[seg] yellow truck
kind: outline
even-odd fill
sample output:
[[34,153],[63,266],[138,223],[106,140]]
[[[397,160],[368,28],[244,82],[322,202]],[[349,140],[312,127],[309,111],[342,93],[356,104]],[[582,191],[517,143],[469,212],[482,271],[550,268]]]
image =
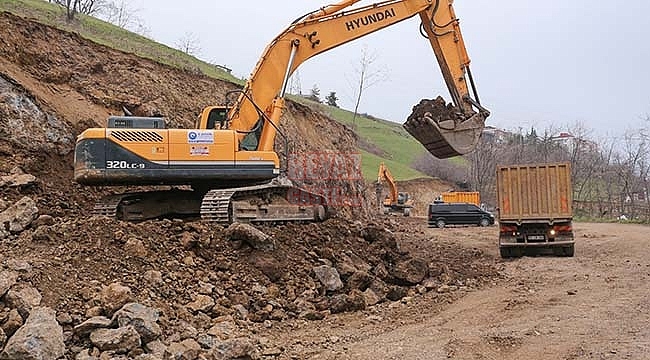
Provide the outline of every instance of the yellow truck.
[[443,192],[440,197],[443,203],[468,203],[473,204],[480,207],[480,192]]
[[571,171],[569,163],[555,163],[553,164],[519,165],[497,166],[497,197],[500,232],[499,237],[499,245],[501,257],[505,258],[522,256],[525,250],[531,248],[542,248],[551,249],[555,255],[574,256],[574,237],[572,225],[572,194]]

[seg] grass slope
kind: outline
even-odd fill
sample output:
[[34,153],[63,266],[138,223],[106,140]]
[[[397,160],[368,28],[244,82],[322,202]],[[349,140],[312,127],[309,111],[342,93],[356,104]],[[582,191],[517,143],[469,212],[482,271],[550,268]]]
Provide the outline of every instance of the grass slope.
[[75,14],[75,20],[71,22],[66,21],[65,11],[63,7],[41,0],[0,0],[0,11],[7,11],[20,16],[34,19],[39,22],[64,30],[77,33],[81,36],[100,44],[162,63],[176,67],[200,72],[208,76],[233,82],[243,84],[242,80],[217,67],[178,50],[156,42],[150,39],[91,16],[80,14]]
[[[233,82],[243,84],[242,80],[236,78],[227,72],[187,54],[94,17],[78,14],[73,22],[66,22],[64,8],[43,0],[0,0],[0,11],[7,11],[20,16],[34,19],[45,24],[76,33],[83,37],[100,44],[179,68],[199,71],[208,76]],[[365,179],[375,180],[379,163],[384,161],[397,180],[407,180],[427,176],[410,167],[414,160],[425,152],[424,148],[398,124],[380,119],[371,119],[358,115],[353,124],[353,113],[346,110],[321,104],[296,96],[291,96],[292,99],[324,112],[334,119],[353,128],[362,140],[362,171]]]

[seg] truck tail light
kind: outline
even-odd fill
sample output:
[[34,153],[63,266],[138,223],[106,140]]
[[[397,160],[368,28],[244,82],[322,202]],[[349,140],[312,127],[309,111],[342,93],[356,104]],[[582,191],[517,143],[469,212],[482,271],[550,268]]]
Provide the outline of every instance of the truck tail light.
[[572,225],[554,225],[551,231],[551,232],[555,234],[568,233],[572,232]]
[[501,225],[500,228],[500,232],[503,233],[511,233],[514,235],[516,234],[517,230],[517,226]]

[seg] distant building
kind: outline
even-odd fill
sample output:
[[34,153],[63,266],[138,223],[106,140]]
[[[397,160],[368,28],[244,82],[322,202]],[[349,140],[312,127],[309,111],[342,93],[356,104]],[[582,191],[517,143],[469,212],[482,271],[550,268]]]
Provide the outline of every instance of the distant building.
[[582,149],[588,151],[596,151],[599,149],[598,144],[590,140],[580,138],[576,137],[570,133],[566,132],[560,132],[558,135],[551,137],[551,140],[564,144],[571,147],[578,146]]
[[482,133],[483,138],[489,141],[493,141],[499,143],[505,141],[512,136],[512,133],[492,126],[485,126],[485,127]]

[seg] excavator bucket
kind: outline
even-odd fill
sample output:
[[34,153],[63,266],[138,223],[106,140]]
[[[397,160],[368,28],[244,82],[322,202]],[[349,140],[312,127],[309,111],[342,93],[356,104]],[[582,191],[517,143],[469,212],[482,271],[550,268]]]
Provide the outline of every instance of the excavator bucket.
[[439,97],[433,100],[424,99],[414,107],[412,112],[403,126],[416,139],[434,156],[442,159],[466,154],[474,150],[477,145],[484,127],[486,115],[481,113],[475,113],[468,118],[457,108],[451,104],[447,105],[443,98]]

